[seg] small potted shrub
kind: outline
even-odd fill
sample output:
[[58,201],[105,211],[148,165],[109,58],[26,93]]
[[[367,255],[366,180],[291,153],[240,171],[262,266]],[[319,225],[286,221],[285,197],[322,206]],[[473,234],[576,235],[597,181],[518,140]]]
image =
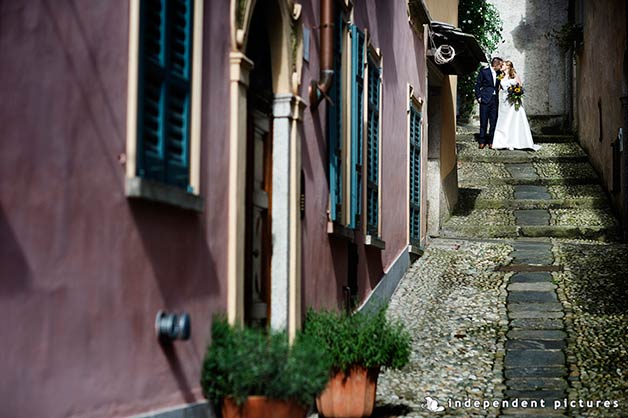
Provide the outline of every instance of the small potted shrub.
[[229,325],[224,318],[215,318],[212,325],[212,342],[208,348],[203,361],[201,377],[201,384],[204,396],[215,406],[221,408],[223,418],[262,418],[267,417],[304,418],[317,394],[323,390],[328,379],[331,360],[320,341],[315,336],[298,334],[293,344],[289,344],[286,332],[274,332]]
[[325,417],[359,418],[371,415],[374,407],[377,381],[381,367],[400,369],[408,363],[410,352],[410,337],[401,323],[387,320],[384,307],[373,314],[359,313],[349,316],[345,314],[326,311],[317,312],[310,310],[307,314],[304,333],[323,341],[332,360],[331,377],[325,389],[317,399],[316,403],[319,413]]

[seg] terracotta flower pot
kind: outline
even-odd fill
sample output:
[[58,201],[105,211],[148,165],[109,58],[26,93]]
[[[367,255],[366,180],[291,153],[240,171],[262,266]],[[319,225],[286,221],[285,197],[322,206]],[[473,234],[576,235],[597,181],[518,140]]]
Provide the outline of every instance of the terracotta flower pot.
[[379,367],[375,368],[367,369],[361,366],[353,366],[347,375],[341,371],[331,378],[326,388],[317,399],[316,403],[319,413],[325,417],[344,418],[358,418],[370,416],[373,412],[376,393],[377,380],[379,373]]
[[306,418],[307,409],[296,401],[278,400],[260,396],[249,396],[244,404],[238,406],[233,398],[226,398],[223,400],[222,411],[223,418],[267,418],[271,417],[276,418]]

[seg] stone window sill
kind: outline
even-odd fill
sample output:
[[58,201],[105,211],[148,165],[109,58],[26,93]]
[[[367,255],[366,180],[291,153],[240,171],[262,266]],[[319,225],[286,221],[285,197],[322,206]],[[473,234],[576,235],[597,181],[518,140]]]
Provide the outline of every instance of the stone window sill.
[[336,222],[328,221],[327,230],[328,234],[334,236],[346,239],[351,240],[351,241],[355,239],[355,235],[354,230],[346,227]]
[[423,255],[424,251],[423,249],[417,246],[413,245],[409,245],[408,248],[408,250],[410,254],[415,256],[420,257]]
[[187,210],[202,212],[204,204],[203,199],[199,196],[179,188],[155,181],[149,180],[140,177],[126,178],[125,192],[128,199],[139,199],[157,202]]
[[373,235],[366,235],[365,238],[365,245],[370,246],[372,246],[382,250],[385,250],[386,246],[386,243],[380,238]]

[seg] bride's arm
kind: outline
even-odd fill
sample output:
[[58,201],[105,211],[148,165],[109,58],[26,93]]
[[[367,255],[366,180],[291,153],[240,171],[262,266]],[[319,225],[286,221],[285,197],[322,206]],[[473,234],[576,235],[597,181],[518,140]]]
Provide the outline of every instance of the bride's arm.
[[518,75],[515,76],[515,81],[520,85],[522,86],[523,85],[522,81]]

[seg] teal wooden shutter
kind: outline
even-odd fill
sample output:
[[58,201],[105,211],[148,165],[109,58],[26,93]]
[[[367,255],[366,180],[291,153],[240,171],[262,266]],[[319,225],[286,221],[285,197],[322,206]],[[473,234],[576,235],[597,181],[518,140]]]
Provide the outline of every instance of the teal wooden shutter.
[[342,43],[343,27],[344,23],[341,16],[341,13],[337,13],[335,21],[333,62],[334,68],[334,75],[329,94],[331,101],[327,106],[328,147],[329,157],[329,177],[330,199],[330,217],[332,221],[339,221],[342,217],[343,186],[342,165],[342,81],[341,75],[342,69]]
[[192,0],[142,0],[140,8],[140,51],[138,137],[138,176],[167,183],[182,188],[189,188],[190,105],[191,81]]
[[411,100],[410,107],[410,192],[409,190],[410,204],[409,222],[410,232],[410,241],[412,245],[420,245],[420,213],[421,191],[420,187],[421,175],[421,114]]
[[349,227],[354,228],[360,225],[362,201],[363,159],[363,107],[364,85],[364,69],[363,62],[365,43],[364,33],[358,29],[356,25],[351,25],[351,46],[352,50],[351,69],[351,152],[352,159],[351,176],[351,202]]
[[381,69],[369,58],[368,67],[368,99],[367,122],[367,233],[375,236],[379,235],[378,227],[379,221],[379,157],[380,109],[381,87]]

